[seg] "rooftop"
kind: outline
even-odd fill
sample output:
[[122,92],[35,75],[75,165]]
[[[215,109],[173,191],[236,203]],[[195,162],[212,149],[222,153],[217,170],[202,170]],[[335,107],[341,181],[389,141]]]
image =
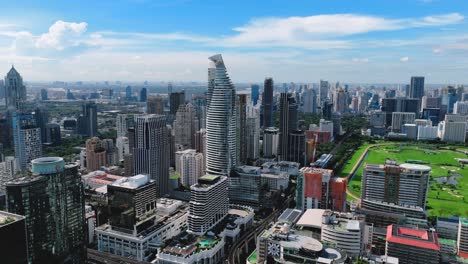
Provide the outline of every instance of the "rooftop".
[[113,183],[110,185],[115,186],[130,189],[136,189],[150,182],[150,179],[148,175],[147,175],[140,174],[132,177],[124,177],[118,180],[117,180]]
[[307,209],[299,220],[296,225],[299,226],[317,228],[321,228],[322,223],[322,219],[323,213],[326,211],[323,209]]
[[387,233],[386,237],[388,242],[396,243],[414,247],[423,248],[433,250],[440,251],[440,247],[436,233],[426,230],[414,229],[405,227],[401,227],[396,225],[391,225],[387,227]]
[[23,219],[26,217],[18,215],[2,211],[0,211],[0,227]]

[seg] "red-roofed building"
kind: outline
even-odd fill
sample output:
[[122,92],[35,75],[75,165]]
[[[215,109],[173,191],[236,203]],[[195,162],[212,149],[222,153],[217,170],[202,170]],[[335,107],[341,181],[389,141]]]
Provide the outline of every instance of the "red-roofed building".
[[419,229],[415,229],[408,227],[403,227],[395,225],[391,225],[387,227],[386,242],[386,255],[389,256],[398,258],[400,264],[436,264],[440,263],[440,248],[437,235],[436,233],[428,230]]

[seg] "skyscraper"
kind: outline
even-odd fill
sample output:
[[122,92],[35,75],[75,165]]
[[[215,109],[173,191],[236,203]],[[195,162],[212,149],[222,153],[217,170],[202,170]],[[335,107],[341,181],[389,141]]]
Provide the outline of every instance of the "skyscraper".
[[42,143],[45,143],[46,141],[46,126],[49,121],[49,115],[48,111],[44,108],[40,108],[38,107],[34,110],[33,114],[37,127],[39,127],[41,131],[41,137]]
[[132,90],[131,86],[127,86],[125,90],[125,99],[128,101],[132,100]]
[[302,111],[305,113],[316,113],[317,109],[317,97],[316,93],[314,89],[306,89],[303,93],[302,98],[303,96],[303,104]]
[[259,158],[259,154],[260,126],[260,109],[258,106],[254,106],[252,101],[247,107],[246,120],[246,141],[242,144],[246,145],[246,156],[247,160],[251,160],[251,161],[255,160]]
[[262,127],[264,127],[264,128],[273,126],[273,86],[274,86],[272,78],[266,78],[264,82],[264,87],[262,103],[263,113]]
[[61,134],[60,125],[55,123],[50,123],[45,125],[45,142],[52,145],[56,146],[61,144]]
[[251,99],[254,105],[256,105],[258,101],[259,97],[259,85],[255,84],[254,84],[252,85],[251,86]]
[[26,88],[23,84],[23,80],[20,74],[16,70],[13,66],[12,67],[5,78],[5,96],[7,108],[11,110],[15,109],[21,111],[23,110],[24,103],[26,102]]
[[42,151],[41,130],[37,125],[35,120],[32,114],[23,114],[15,112],[13,114],[13,128],[14,140],[15,156],[17,160],[18,164],[18,169],[22,171],[26,169],[28,164],[34,159],[38,158],[42,156]]
[[237,145],[239,149],[239,161],[245,164],[247,161],[247,123],[246,125],[247,117],[247,108],[248,94],[243,93],[241,94],[237,94],[236,111],[238,115],[237,120],[238,124],[236,125],[237,129],[237,133],[238,139]]
[[334,102],[334,111],[342,114],[347,113],[349,108],[348,105],[348,92],[341,88],[339,88],[335,93],[334,98],[333,96]]
[[238,160],[236,142],[236,126],[237,122],[236,105],[236,93],[235,88],[229,77],[221,55],[219,54],[209,58],[213,64],[209,69],[208,94],[207,117],[207,145],[206,170],[208,174],[219,175],[227,175],[232,167],[236,166]]
[[320,80],[319,89],[319,101],[320,105],[324,105],[322,104],[329,99],[328,95],[330,87],[328,81],[326,81]]
[[170,158],[168,154],[168,149],[169,147],[167,137],[168,132],[166,126],[166,120],[165,116],[152,114],[150,115],[144,115],[136,116],[135,121],[135,129],[133,157],[135,174],[146,174],[150,175],[150,178],[156,181],[157,187],[158,195],[163,196],[169,192],[169,166]]
[[32,176],[15,179],[14,181],[7,183],[6,187],[8,199],[7,204],[9,212],[25,216],[29,263],[72,263],[80,264],[85,262],[86,256],[84,200],[84,189],[77,165],[65,165],[64,160],[58,157],[49,157],[32,160]]
[[149,96],[147,102],[147,108],[146,113],[149,114],[160,114],[160,115],[164,114],[164,99],[160,96]]
[[97,136],[98,131],[97,130],[97,105],[93,102],[87,102],[82,105],[82,114],[79,116],[78,121],[79,128],[79,133],[86,136],[91,137]]
[[125,114],[118,114],[116,120],[116,125],[117,137],[127,137],[128,135],[128,129],[130,126],[130,119],[129,115]]
[[280,98],[280,115],[279,122],[280,120],[279,135],[279,150],[278,150],[281,160],[287,160],[289,151],[289,144],[288,139],[289,131],[293,131],[297,129],[298,116],[297,115],[297,106],[296,101],[292,94],[286,93],[281,93]]
[[279,133],[279,132],[278,128],[274,127],[269,127],[264,130],[263,141],[263,156],[267,158],[277,157],[278,153]]
[[2,262],[12,264],[21,264],[28,263],[27,256],[28,258],[27,245],[26,231],[25,224],[25,217],[20,215],[0,211],[0,237],[5,239],[0,239],[0,254],[2,254]]
[[169,97],[170,103],[170,114],[174,116],[175,116],[180,106],[180,105],[185,104],[185,91],[182,91],[178,92],[174,92],[170,93]]
[[147,100],[147,88],[143,87],[140,92],[140,102],[146,102]]
[[409,98],[416,98],[420,100],[422,100],[422,98],[424,95],[424,77],[417,77],[413,76],[412,78],[411,76],[411,84],[409,90]]
[[41,89],[40,93],[41,97],[41,100],[44,101],[48,100],[48,93],[47,89]]
[[174,126],[175,144],[181,146],[185,149],[189,149],[194,147],[195,142],[194,141],[194,137],[197,130],[198,132],[198,121],[195,110],[192,104],[188,103],[189,104],[181,104],[176,114],[176,118],[174,122]]

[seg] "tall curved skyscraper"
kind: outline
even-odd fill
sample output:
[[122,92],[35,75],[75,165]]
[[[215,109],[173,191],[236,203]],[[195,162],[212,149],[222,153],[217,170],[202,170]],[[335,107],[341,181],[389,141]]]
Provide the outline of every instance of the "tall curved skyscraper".
[[216,175],[228,175],[230,169],[237,164],[238,156],[236,144],[236,95],[235,88],[229,77],[221,55],[217,54],[209,58],[212,62],[208,71],[208,92],[207,109],[206,132],[207,141],[206,154],[206,173]]

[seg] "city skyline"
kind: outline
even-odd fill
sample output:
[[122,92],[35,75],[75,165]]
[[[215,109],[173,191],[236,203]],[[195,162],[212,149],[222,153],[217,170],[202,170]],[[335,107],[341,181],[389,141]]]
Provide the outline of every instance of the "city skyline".
[[196,1],[128,0],[129,1],[89,3],[72,6],[68,3],[52,3],[42,8],[32,1],[26,1],[21,10],[13,3],[2,4],[5,15],[0,22],[0,58],[5,62],[0,69],[7,72],[12,63],[30,81],[120,80],[125,81],[206,81],[206,58],[213,54],[222,53],[230,67],[231,76],[234,82],[260,82],[267,76],[272,76],[276,81],[317,82],[321,79],[340,80],[349,83],[405,83],[413,76],[426,76],[426,83],[466,84],[467,43],[468,35],[465,18],[468,7],[456,0],[371,1],[350,4],[345,1],[334,1],[329,4],[303,0],[292,6],[279,2],[251,2],[196,3]]

